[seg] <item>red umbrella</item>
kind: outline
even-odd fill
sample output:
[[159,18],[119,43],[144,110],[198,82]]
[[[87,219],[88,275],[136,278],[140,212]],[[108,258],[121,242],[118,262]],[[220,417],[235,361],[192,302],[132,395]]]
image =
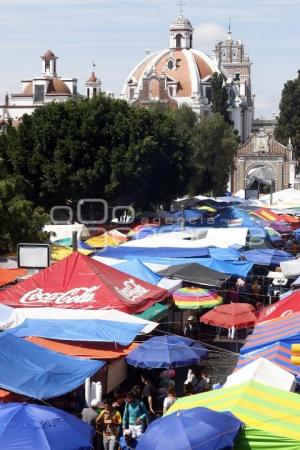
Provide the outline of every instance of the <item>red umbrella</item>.
[[243,303],[232,303],[218,306],[201,316],[200,321],[205,323],[211,325],[224,328],[230,328],[234,327],[237,329],[242,328],[246,328],[254,326],[257,320],[256,311],[253,305]]

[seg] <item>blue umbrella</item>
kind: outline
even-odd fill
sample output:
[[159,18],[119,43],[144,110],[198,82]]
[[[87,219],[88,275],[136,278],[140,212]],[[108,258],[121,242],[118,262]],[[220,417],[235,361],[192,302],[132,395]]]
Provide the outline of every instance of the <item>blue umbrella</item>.
[[228,450],[233,448],[233,442],[243,424],[242,422],[229,412],[218,412],[202,407],[198,407],[186,410],[180,410],[169,415],[163,417],[151,423],[146,432],[141,438],[136,450],[163,450],[167,449],[178,450]]
[[197,342],[191,339],[179,336],[166,335],[151,338],[144,342],[138,347],[129,353],[126,358],[127,362],[135,367],[148,368],[166,368],[190,365],[198,363],[202,359],[208,357],[208,351]]
[[42,450],[46,449],[57,450],[87,450],[92,449],[92,437],[94,432],[90,425],[87,424],[74,416],[56,408],[37,405],[33,404],[9,403],[0,405],[0,448],[7,450]]

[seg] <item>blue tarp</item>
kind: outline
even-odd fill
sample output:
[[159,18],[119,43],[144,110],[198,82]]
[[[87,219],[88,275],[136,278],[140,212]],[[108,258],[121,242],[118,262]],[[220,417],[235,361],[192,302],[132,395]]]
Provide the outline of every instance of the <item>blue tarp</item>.
[[228,249],[209,247],[190,248],[174,247],[153,247],[155,248],[147,247],[136,247],[123,245],[121,246],[107,248],[95,254],[102,257],[108,257],[118,259],[123,259],[127,260],[132,259],[137,259],[142,260],[143,258],[152,257],[159,258],[163,257],[174,258],[206,258],[211,257],[222,260],[231,261],[237,261],[240,255],[238,251],[234,249]]
[[258,265],[278,265],[282,262],[290,260],[295,259],[290,253],[280,250],[274,249],[257,249],[244,252],[243,255],[247,260],[252,262]]
[[119,322],[97,319],[93,320],[87,319],[82,320],[46,319],[27,319],[19,325],[4,332],[19,337],[36,336],[51,339],[55,339],[73,341],[100,342],[113,342],[125,346],[129,345],[142,330],[145,324],[137,323]]
[[155,257],[161,257],[184,258],[205,257],[209,256],[208,248],[193,248],[189,249],[185,248],[163,247],[156,248],[126,246],[122,245],[122,246],[106,248],[95,254],[101,257],[105,257],[128,260],[129,259],[141,259],[148,256]]
[[[210,258],[162,258],[149,257],[145,256],[146,257],[139,258],[145,263],[159,264],[167,266],[172,266],[184,264],[195,263],[215,270],[219,272],[224,273],[231,275],[246,277],[253,267],[253,263],[245,261],[221,261],[216,259]],[[129,260],[131,257],[127,255]]]
[[104,362],[72,357],[59,354],[12,335],[8,332],[0,333],[0,386],[6,390],[22,394],[33,398],[44,399],[60,396],[75,389],[84,383],[86,378],[91,376],[104,366]]
[[210,247],[209,250],[209,254],[211,258],[217,259],[223,261],[238,261],[240,257],[240,252],[233,248],[218,248]]
[[221,261],[216,259],[210,258],[202,258],[200,264],[211,269],[215,270],[219,272],[237,276],[246,277],[251,270],[253,266],[253,262],[234,261],[230,262],[226,261]]
[[114,264],[114,268],[119,270],[130,275],[133,275],[142,280],[151,284],[156,285],[162,278],[161,276],[155,273],[146,266],[140,261],[138,259],[134,259],[115,265]]

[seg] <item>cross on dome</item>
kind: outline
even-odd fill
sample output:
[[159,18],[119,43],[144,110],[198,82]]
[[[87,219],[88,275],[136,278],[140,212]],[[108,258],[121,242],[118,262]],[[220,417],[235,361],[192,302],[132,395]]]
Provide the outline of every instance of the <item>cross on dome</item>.
[[178,4],[176,5],[179,7],[180,15],[183,16],[183,7],[186,6],[186,3],[183,2],[183,0],[180,0]]

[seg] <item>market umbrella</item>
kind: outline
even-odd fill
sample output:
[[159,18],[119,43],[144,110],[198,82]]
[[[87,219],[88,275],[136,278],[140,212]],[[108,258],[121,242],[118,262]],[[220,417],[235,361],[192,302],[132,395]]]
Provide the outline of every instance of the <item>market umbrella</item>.
[[210,325],[216,326],[224,328],[230,328],[235,327],[236,329],[245,328],[251,327],[255,325],[257,319],[254,306],[246,303],[229,303],[231,304],[222,305],[218,306],[201,316],[200,321]]
[[136,367],[144,368],[148,369],[153,368],[169,368],[189,365],[198,363],[202,359],[208,357],[208,351],[197,342],[191,339],[180,336],[172,335],[167,335],[163,336],[159,336],[148,339],[127,355],[126,359],[128,363]]
[[176,306],[181,309],[190,309],[209,308],[221,304],[223,300],[221,296],[216,292],[205,289],[193,287],[185,287],[179,289],[173,293],[173,298]]
[[7,450],[39,450],[43,449],[60,450],[71,450],[92,449],[92,445],[91,440],[94,433],[91,426],[72,415],[56,408],[33,404],[11,403],[2,403],[0,406],[0,448]]
[[186,410],[179,410],[172,414],[163,417],[151,423],[146,432],[141,438],[137,446],[137,450],[163,450],[167,449],[178,450],[187,450],[191,449],[196,450],[228,450],[233,448],[234,439],[243,425],[244,424],[229,412],[220,413],[207,408],[197,407]]
[[268,226],[272,228],[276,231],[282,234],[286,233],[290,233],[293,231],[293,227],[292,229],[291,225],[278,221],[270,221],[272,222],[268,222]]

